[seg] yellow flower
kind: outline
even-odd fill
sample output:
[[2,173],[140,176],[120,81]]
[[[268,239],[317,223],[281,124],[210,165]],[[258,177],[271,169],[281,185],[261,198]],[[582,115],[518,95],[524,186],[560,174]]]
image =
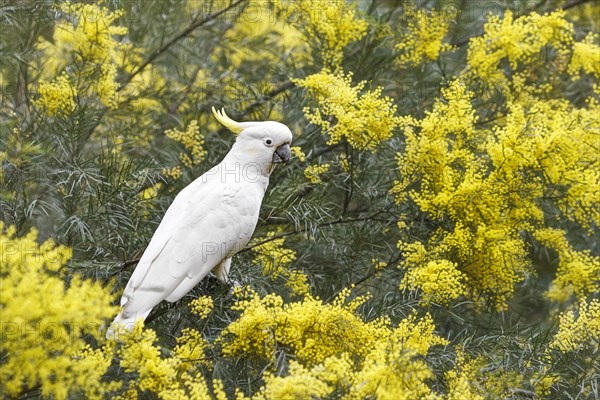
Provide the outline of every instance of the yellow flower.
[[88,335],[98,340],[102,335],[100,329],[103,323],[116,312],[116,307],[111,306],[112,295],[99,284],[73,276],[67,287],[61,277],[63,267],[73,254],[69,248],[57,245],[51,240],[37,244],[37,231],[33,230],[23,237],[16,237],[14,227],[6,228],[0,221],[0,274],[2,278],[2,289],[0,293],[0,304],[2,323],[2,340],[0,344],[0,352],[4,355],[0,368],[0,377],[5,395],[16,397],[28,390],[39,387],[43,396],[64,399],[71,395],[98,398],[119,385],[105,383],[100,380],[111,364],[111,357],[98,350],[91,349],[82,337]]
[[158,191],[162,188],[162,184],[163,183],[159,182],[155,184],[154,185],[147,188],[142,192],[138,195],[144,200],[150,200],[156,198],[158,195]]
[[[234,69],[259,63],[278,64],[283,57],[293,56],[295,64],[300,65],[307,63],[310,59],[309,47],[303,39],[302,33],[295,24],[291,24],[286,21],[273,18],[269,2],[262,0],[251,0],[248,4],[240,18],[237,18],[233,26],[226,31],[223,40],[226,44],[217,48],[213,54],[213,59],[216,63],[220,58],[227,57]],[[274,2],[275,6],[281,6],[280,2]],[[254,44],[261,40],[260,47]]]
[[201,365],[210,366],[210,364],[205,356],[205,351],[209,346],[208,342],[204,339],[199,331],[191,328],[184,328],[177,340],[177,345],[175,346],[174,353],[177,358],[182,362],[178,365],[178,369],[189,372],[193,370],[196,365]]
[[573,53],[568,68],[568,72],[572,75],[578,75],[580,70],[582,69],[587,73],[593,74],[598,78],[600,78],[600,46],[594,43],[598,38],[597,34],[589,33],[582,42],[578,42],[573,45]]
[[387,262],[380,261],[380,260],[375,258],[371,260],[375,269],[376,270],[382,270],[386,268],[388,264],[387,263]]
[[161,172],[164,176],[166,176],[170,177],[174,180],[176,180],[180,178],[183,174],[182,170],[180,165],[169,168],[163,168]]
[[327,69],[300,80],[293,80],[298,86],[307,88],[310,96],[314,98],[317,104],[316,108],[306,107],[304,113],[307,119],[314,124],[320,126],[330,137],[328,144],[336,144],[345,137],[353,148],[375,150],[377,145],[390,138],[398,122],[394,115],[397,110],[391,98],[381,96],[383,89],[379,87],[370,91],[363,90],[367,82],[363,81],[352,87],[352,74],[331,74]]
[[64,15],[69,16],[68,20],[58,22],[54,30],[52,42],[41,38],[36,47],[44,53],[45,64],[40,68],[44,79],[52,78],[61,71],[64,71],[67,66],[71,66],[69,74],[77,74],[77,82],[86,81],[77,87],[81,95],[97,95],[101,103],[110,108],[116,108],[118,104],[117,90],[118,86],[116,82],[117,70],[116,60],[122,57],[121,52],[129,49],[113,37],[117,35],[123,35],[127,33],[127,27],[112,25],[123,14],[119,12],[112,12],[105,7],[93,4],[71,3],[65,3],[59,6]]
[[350,171],[350,163],[349,159],[345,156],[341,156],[339,162],[340,166],[344,172],[349,173]]
[[[170,129],[165,131],[165,135],[169,138],[181,143],[189,153],[180,152],[180,160],[185,167],[190,168],[201,163],[206,155],[206,151],[204,148],[204,137],[200,132],[199,126],[197,120],[192,120],[184,131],[181,131],[177,129]],[[172,171],[169,175],[174,175]]]
[[264,377],[265,383],[256,397],[261,399],[325,397],[338,390],[348,399],[378,398],[411,399],[434,395],[425,382],[434,375],[425,362],[417,357],[426,355],[433,345],[447,345],[448,341],[436,335],[432,319],[428,314],[419,319],[413,315],[400,322],[397,328],[393,327],[388,319],[380,318],[368,323],[364,322],[356,312],[357,308],[367,300],[366,295],[347,302],[351,290],[347,287],[329,304],[309,296],[300,301],[285,304],[280,297],[272,294],[262,297],[250,290],[238,290],[239,298],[234,308],[242,312],[238,319],[226,328],[219,339],[226,355],[273,359],[277,348],[285,348],[295,356],[286,374],[277,375],[272,371],[267,371]]
[[311,183],[316,184],[323,183],[320,176],[330,170],[330,164],[325,163],[323,164],[317,164],[311,165],[305,168],[304,173],[305,176]]
[[264,384],[259,393],[257,398],[270,399],[294,399],[323,398],[331,393],[334,389],[321,379],[320,375],[317,371],[308,369],[296,362],[292,360],[289,365],[289,372],[287,376],[276,376],[268,372],[263,376],[264,380]]
[[51,82],[40,81],[38,89],[39,97],[36,103],[39,107],[43,108],[47,115],[53,116],[60,112],[67,114],[71,112],[75,109],[75,97],[77,94],[77,90],[70,84],[69,79],[65,73],[63,73]]
[[[543,227],[545,222],[544,209],[545,197],[555,197],[555,204],[565,217],[589,229],[600,221],[600,175],[598,168],[600,161],[596,149],[599,107],[595,100],[589,99],[587,108],[575,109],[568,101],[539,99],[540,91],[525,84],[523,78],[515,76],[510,84],[519,94],[507,100],[507,113],[501,123],[492,127],[480,128],[471,101],[472,95],[460,81],[455,81],[441,91],[445,101],[438,100],[421,120],[406,116],[400,119],[406,138],[406,151],[398,156],[401,180],[397,181],[391,191],[399,203],[411,200],[424,212],[441,224],[425,243],[405,248],[406,260],[400,265],[407,271],[401,287],[419,288],[425,301],[431,300],[445,302],[464,294],[474,300],[491,299],[497,309],[505,309],[517,283],[524,280],[532,265],[522,231],[532,232]],[[598,291],[598,262],[595,258],[565,250],[557,278],[548,294],[552,299],[564,301],[574,292],[579,296]],[[560,243],[550,241],[549,246],[560,252]]]
[[590,346],[597,351],[600,338],[600,301],[593,299],[589,304],[584,298],[579,302],[578,315],[576,318],[574,311],[568,311],[560,315],[560,321],[559,330],[554,337],[549,348],[555,348],[563,352],[574,351],[585,346]]
[[205,319],[210,313],[214,307],[214,304],[212,298],[207,296],[203,296],[194,300],[189,304],[194,314],[198,315],[201,319]]
[[290,270],[290,265],[297,259],[297,254],[294,250],[285,248],[283,246],[285,238],[270,239],[277,234],[274,232],[268,232],[266,236],[267,242],[253,248],[253,252],[255,253],[254,262],[263,266],[263,274],[275,278],[282,276],[286,279],[286,286],[291,289],[293,293],[303,295],[309,293],[310,287],[306,275],[300,271],[296,271]]
[[[162,358],[160,348],[155,345],[156,339],[156,333],[152,330],[143,328],[143,323],[138,321],[131,332],[127,331],[121,332],[119,336],[119,342],[116,346],[116,352],[119,358],[119,362],[124,371],[137,374],[137,378],[131,383],[139,394],[146,392],[153,392],[160,398],[171,399],[190,398],[207,400],[212,398],[205,380],[201,374],[196,372],[190,363],[203,361],[203,352],[206,344],[197,331],[190,329],[184,330],[180,336],[173,357]],[[218,393],[218,388],[214,391]]]
[[291,149],[291,151],[294,157],[298,159],[300,162],[304,162],[306,160],[306,156],[302,150],[299,146],[292,146]]
[[448,400],[482,400],[485,398],[478,393],[477,377],[479,370],[479,364],[480,360],[467,360],[463,352],[459,351],[458,350],[456,364],[454,368],[446,373],[445,376],[448,386]]
[[589,250],[583,251],[576,251],[569,244],[565,237],[565,232],[562,230],[545,228],[537,230],[534,234],[535,238],[543,245],[556,251],[559,259],[559,264],[556,277],[552,283],[550,288],[546,294],[550,299],[563,302],[568,300],[574,294],[581,298],[585,298],[588,294],[600,292],[600,258],[591,254]]
[[490,84],[504,85],[508,80],[500,66],[501,61],[506,59],[514,71],[520,66],[533,68],[541,62],[540,52],[547,46],[552,46],[560,52],[566,52],[573,41],[572,37],[573,27],[564,17],[564,11],[556,11],[542,16],[534,12],[515,19],[511,11],[507,9],[502,20],[499,16],[490,16],[484,27],[484,35],[472,38],[468,49],[467,60],[470,69],[476,77]]
[[551,388],[556,382],[560,380],[560,376],[553,374],[548,375],[548,374],[543,368],[542,373],[534,375],[533,385],[534,383],[536,395],[537,393],[540,398],[545,398],[549,397]]
[[450,301],[456,299],[460,296],[466,294],[466,285],[467,279],[466,275],[459,270],[456,264],[446,260],[435,260],[408,269],[400,285],[401,289],[420,289],[422,292],[422,301],[427,303],[431,301],[442,304],[446,304]]
[[350,43],[358,40],[365,35],[368,25],[366,21],[357,17],[356,12],[356,4],[350,3],[344,0],[332,0],[328,1],[314,0],[303,0],[295,1],[275,0],[274,5],[276,10],[280,13],[283,20],[289,19],[301,28],[309,41],[317,44],[322,54],[324,65],[335,70],[342,61],[344,48]]
[[450,24],[457,14],[454,11],[446,10],[440,13],[434,11],[430,11],[410,5],[405,8],[402,20],[401,26],[405,27],[399,38],[399,43],[395,46],[400,53],[398,60],[399,65],[419,66],[424,61],[436,60],[441,52],[451,50],[452,46],[446,43],[441,42],[446,35]]

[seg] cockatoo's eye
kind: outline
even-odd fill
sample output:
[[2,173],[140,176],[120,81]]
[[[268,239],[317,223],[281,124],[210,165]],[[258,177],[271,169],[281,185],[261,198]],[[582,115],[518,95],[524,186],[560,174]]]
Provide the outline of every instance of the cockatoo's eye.
[[264,144],[269,147],[272,147],[273,145],[273,140],[271,138],[268,138],[264,139]]

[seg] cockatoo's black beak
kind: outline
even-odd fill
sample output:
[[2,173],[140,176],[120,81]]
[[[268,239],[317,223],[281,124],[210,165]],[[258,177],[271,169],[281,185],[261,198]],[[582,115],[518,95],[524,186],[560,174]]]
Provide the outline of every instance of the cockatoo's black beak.
[[283,162],[286,163],[290,160],[291,154],[291,152],[289,144],[284,144],[280,146],[274,151],[272,162],[275,163],[279,163]]

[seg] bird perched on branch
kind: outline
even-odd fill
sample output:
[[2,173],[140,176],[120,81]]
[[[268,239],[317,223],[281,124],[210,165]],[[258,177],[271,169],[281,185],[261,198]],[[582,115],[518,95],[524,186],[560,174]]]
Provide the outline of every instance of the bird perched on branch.
[[269,182],[269,177],[276,164],[289,161],[292,134],[287,126],[274,121],[254,122],[237,122],[229,118],[223,109],[219,112],[212,107],[212,111],[218,121],[238,136],[231,149],[221,162],[195,180],[178,194],[164,216],[124,290],[121,300],[121,309],[107,333],[110,338],[119,324],[131,330],[136,320],[146,318],[154,306],[164,300],[174,302],[180,299],[212,271],[220,281],[227,283],[232,257],[247,244],[253,233],[257,223],[261,204]]

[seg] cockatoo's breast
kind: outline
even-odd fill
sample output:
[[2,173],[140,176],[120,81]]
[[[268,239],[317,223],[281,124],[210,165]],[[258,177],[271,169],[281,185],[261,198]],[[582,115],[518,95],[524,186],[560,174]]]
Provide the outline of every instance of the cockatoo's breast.
[[264,190],[261,182],[250,182],[242,180],[235,182],[230,182],[222,187],[220,206],[217,212],[219,214],[218,218],[217,229],[222,230],[221,234],[216,236],[220,237],[223,242],[219,244],[224,251],[224,257],[230,257],[244,248],[250,239],[255,229],[259,216],[261,204],[264,196]]

